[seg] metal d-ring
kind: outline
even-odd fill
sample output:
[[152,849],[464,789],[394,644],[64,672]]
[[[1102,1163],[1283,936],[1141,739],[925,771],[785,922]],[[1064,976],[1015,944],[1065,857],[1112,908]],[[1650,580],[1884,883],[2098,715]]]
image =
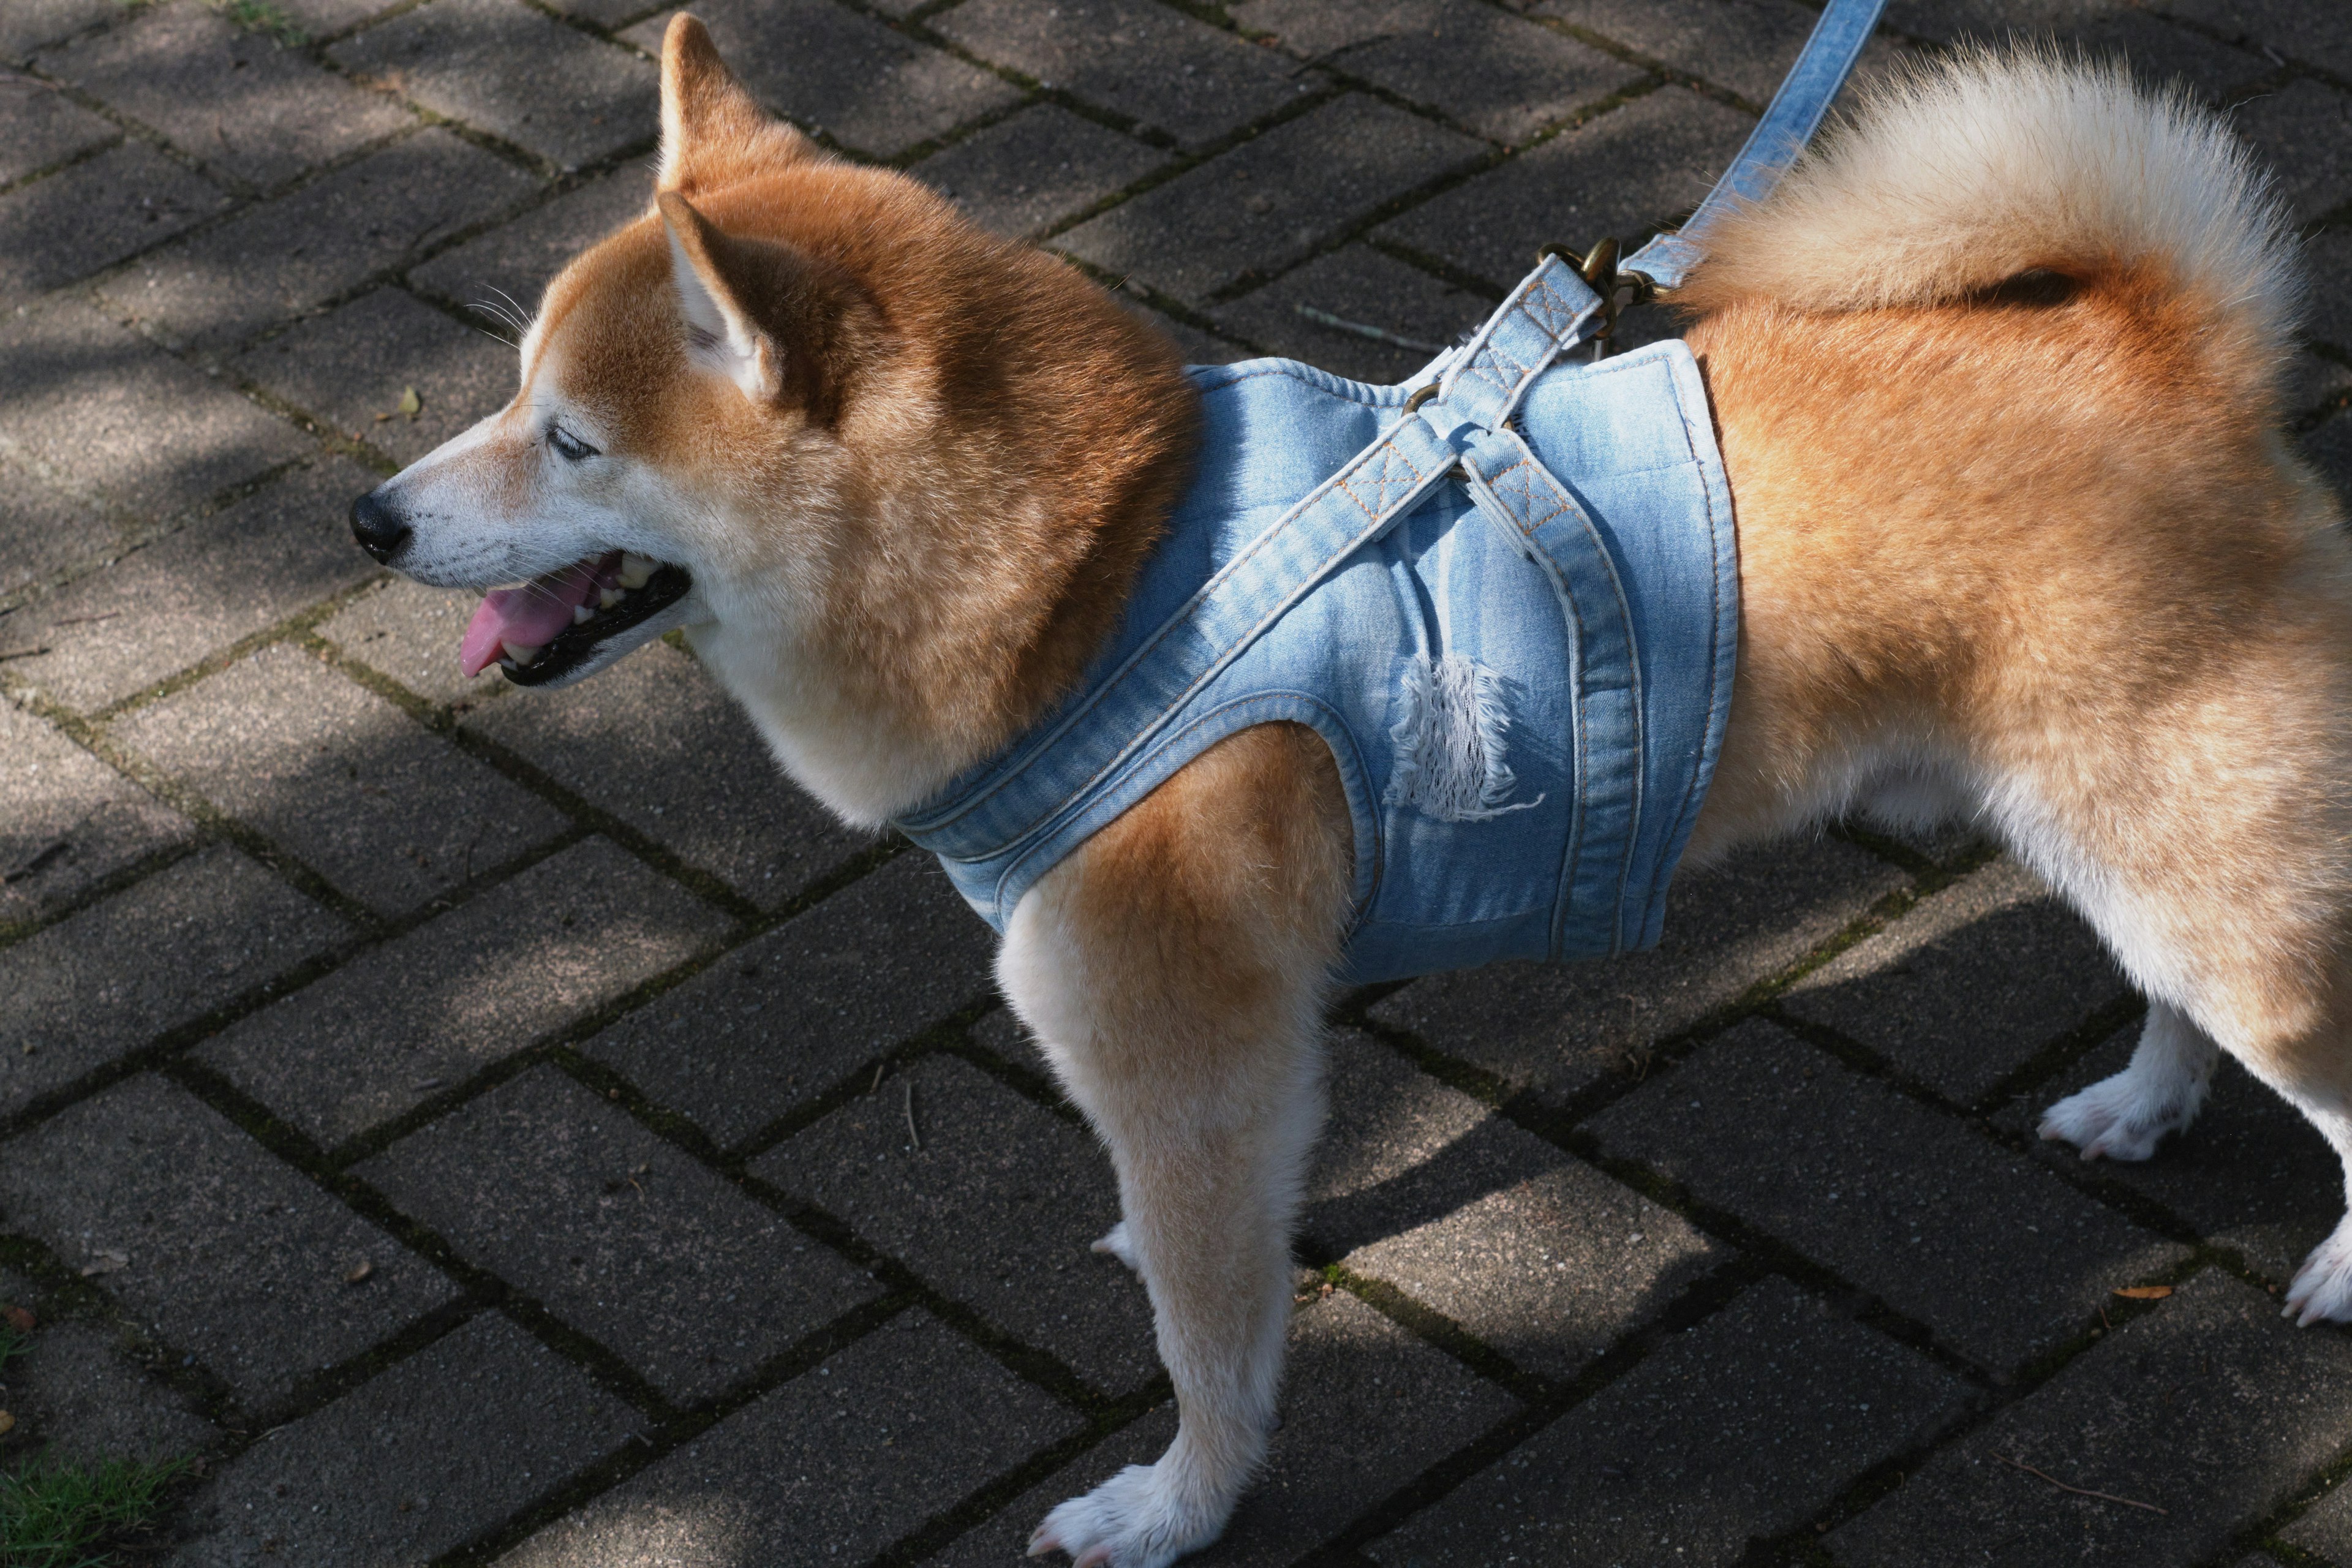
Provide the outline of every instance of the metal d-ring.
[[1439,389],[1437,383],[1433,381],[1417,389],[1410,395],[1403,406],[1403,412],[1409,415],[1415,412],[1437,395]]

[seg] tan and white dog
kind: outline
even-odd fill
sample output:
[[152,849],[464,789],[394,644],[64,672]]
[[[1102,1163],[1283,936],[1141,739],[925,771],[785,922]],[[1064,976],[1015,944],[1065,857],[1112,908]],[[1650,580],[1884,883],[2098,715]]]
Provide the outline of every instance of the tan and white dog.
[[[1974,816],[2083,912],[2151,1004],[2128,1069],[2051,1108],[2043,1135],[2133,1161],[2193,1118],[2222,1047],[2352,1151],[2352,560],[2333,500],[2280,435],[2280,382],[2292,348],[2293,249],[2261,178],[2212,118],[2109,72],[2015,53],[1968,57],[1895,79],[1762,205],[1736,217],[1679,298],[1711,395],[1737,511],[1744,607],[1730,730],[1688,852],[1694,862],[1847,814]],[[491,594],[465,652],[525,685],[580,679],[673,626],[754,718],[786,772],[850,823],[882,825],[1025,729],[1080,676],[1186,480],[1197,409],[1171,348],[1063,263],[982,234],[910,178],[837,160],[760,110],[683,15],[666,38],[657,205],[589,250],[553,280],[524,340],[514,401],[354,504],[353,529],[376,558],[425,583]],[[1052,1510],[1033,1542],[1091,1564],[1160,1565],[1215,1538],[1266,1450],[1288,1303],[1289,1232],[1320,1110],[1318,1026],[1350,898],[1351,825],[1330,756],[1310,731],[1268,724],[1219,742],[1058,866],[1018,904],[998,962],[1002,987],[1111,1151],[1126,1219],[1107,1241],[1147,1282],[1181,1421],[1168,1452]],[[2315,1250],[2285,1296],[2300,1321],[2352,1318],[2352,1224]]]

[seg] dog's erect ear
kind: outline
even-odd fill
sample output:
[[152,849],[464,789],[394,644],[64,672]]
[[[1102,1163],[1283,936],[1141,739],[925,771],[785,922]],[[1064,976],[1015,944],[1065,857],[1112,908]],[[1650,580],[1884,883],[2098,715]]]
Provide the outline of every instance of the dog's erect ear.
[[787,243],[730,235],[714,224],[681,195],[665,190],[656,200],[671,248],[673,282],[684,321],[688,358],[698,369],[726,377],[756,403],[798,405],[818,425],[832,425],[859,363],[879,341],[879,319],[867,297],[840,268]]
[[661,110],[662,143],[657,189],[688,194],[718,187],[811,154],[815,148],[799,131],[767,115],[728,69],[701,21],[683,11],[671,18],[665,37],[662,59]]
[[677,192],[665,189],[656,198],[671,247],[674,284],[688,329],[689,358],[699,367],[726,376],[756,402],[773,403],[783,389],[783,346],[756,321],[744,297],[751,265],[763,258],[742,255],[746,247],[712,225]]

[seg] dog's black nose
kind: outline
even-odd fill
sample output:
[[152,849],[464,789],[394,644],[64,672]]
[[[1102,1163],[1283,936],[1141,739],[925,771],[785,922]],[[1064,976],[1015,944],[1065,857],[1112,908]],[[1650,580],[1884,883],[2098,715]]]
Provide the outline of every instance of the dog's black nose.
[[350,513],[352,532],[359,544],[378,563],[388,563],[411,534],[411,528],[400,512],[392,505],[380,499],[377,491],[370,491],[354,500]]

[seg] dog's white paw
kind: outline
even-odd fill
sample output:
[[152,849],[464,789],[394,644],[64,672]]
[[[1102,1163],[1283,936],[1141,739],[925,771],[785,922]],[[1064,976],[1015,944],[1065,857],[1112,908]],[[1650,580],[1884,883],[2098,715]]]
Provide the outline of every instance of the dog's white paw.
[[2038,1129],[2043,1140],[2066,1142],[2078,1147],[2084,1161],[2104,1157],[2126,1163],[2148,1160],[2164,1134],[2188,1128],[2200,1110],[2195,1098],[2168,1089],[2151,1093],[2147,1076],[2126,1069],[2049,1107]]
[[2307,1327],[2321,1321],[2352,1321],[2352,1215],[2346,1220],[2307,1257],[2285,1293],[2283,1315],[2294,1318],[2299,1326]]
[[1184,1503],[1164,1481],[1159,1466],[1129,1466],[1087,1495],[1065,1501],[1051,1511],[1031,1538],[1027,1553],[1034,1557],[1055,1551],[1068,1553],[1076,1568],[1161,1568],[1215,1540],[1225,1524],[1222,1514],[1213,1517],[1196,1503]]
[[1139,1265],[1130,1239],[1127,1223],[1122,1219],[1102,1237],[1090,1244],[1089,1251],[1111,1255],[1131,1270],[1140,1273]]

